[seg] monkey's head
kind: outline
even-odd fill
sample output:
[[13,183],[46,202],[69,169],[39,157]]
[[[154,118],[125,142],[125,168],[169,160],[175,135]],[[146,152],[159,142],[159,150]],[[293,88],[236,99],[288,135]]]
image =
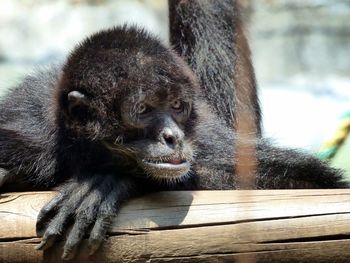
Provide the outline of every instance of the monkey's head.
[[109,149],[113,155],[124,158],[128,163],[136,165],[143,170],[145,174],[154,178],[172,180],[181,177],[189,173],[193,153],[191,142],[195,128],[196,120],[196,100],[198,89],[196,78],[183,60],[171,50],[163,46],[158,40],[139,29],[122,27],[100,32],[85,40],[73,51],[64,67],[58,90],[59,107],[57,112],[59,125],[68,134],[76,140],[84,140],[88,143],[99,143]]

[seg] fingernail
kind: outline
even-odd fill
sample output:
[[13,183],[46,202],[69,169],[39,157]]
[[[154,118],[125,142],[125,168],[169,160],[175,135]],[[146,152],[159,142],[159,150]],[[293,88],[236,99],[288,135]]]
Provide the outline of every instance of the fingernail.
[[62,256],[62,259],[65,260],[70,260],[72,257],[70,253],[68,253],[64,252]]
[[42,250],[42,249],[44,245],[44,243],[42,242],[36,246],[35,247],[36,250]]

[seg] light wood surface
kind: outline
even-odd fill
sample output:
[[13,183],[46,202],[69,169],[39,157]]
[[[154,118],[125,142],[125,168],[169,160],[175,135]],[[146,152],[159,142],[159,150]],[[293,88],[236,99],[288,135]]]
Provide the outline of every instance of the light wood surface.
[[[238,259],[242,262],[350,262],[350,190],[260,190],[252,191],[231,191],[180,191],[155,193],[144,197],[132,200],[123,207],[116,219],[109,238],[97,254],[89,258],[84,255],[85,244],[82,245],[80,256],[73,262],[231,262]],[[54,192],[24,192],[20,193],[8,193],[0,195],[0,262],[60,262],[61,244],[44,253],[36,251],[33,247],[40,241],[35,232],[36,217],[41,207],[54,196]]]

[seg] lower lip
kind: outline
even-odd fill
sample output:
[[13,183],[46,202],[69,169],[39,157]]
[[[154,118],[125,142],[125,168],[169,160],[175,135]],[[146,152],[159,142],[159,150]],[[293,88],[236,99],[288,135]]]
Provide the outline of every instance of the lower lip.
[[144,162],[146,165],[154,167],[160,169],[164,169],[179,170],[188,169],[189,165],[189,162],[186,161],[179,164],[163,163],[156,163],[144,161]]

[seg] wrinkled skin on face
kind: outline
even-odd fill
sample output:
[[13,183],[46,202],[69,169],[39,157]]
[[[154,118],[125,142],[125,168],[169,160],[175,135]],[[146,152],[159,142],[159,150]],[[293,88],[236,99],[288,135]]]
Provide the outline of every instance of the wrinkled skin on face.
[[113,153],[118,154],[127,151],[129,156],[134,159],[147,176],[157,179],[172,180],[179,178],[188,174],[193,156],[191,144],[185,134],[184,129],[191,112],[192,103],[190,98],[162,88],[160,88],[158,93],[145,94],[141,92],[131,95],[122,103],[121,114],[123,122],[130,136],[122,138],[112,144],[107,142],[107,146]]

